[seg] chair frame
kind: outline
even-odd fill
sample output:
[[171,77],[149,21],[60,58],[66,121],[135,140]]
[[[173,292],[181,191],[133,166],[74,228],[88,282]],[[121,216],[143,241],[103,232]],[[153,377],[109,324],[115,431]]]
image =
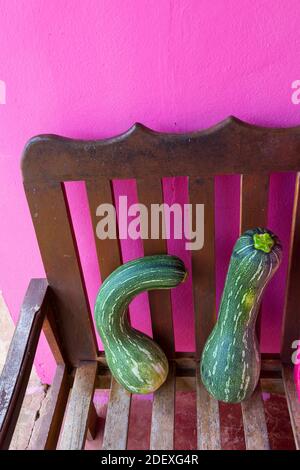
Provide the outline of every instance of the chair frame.
[[[286,395],[296,448],[300,449],[300,409],[293,377],[293,366],[291,362],[291,344],[300,334],[300,315],[297,295],[300,275],[300,222],[299,187],[300,153],[300,127],[285,129],[255,127],[232,117],[211,128],[190,134],[160,134],[138,124],[122,135],[109,139],[94,141],[73,140],[52,135],[32,137],[25,149],[22,162],[24,186],[47,278],[34,279],[30,282],[0,381],[0,448],[8,449],[23,400],[40,334],[43,329],[57,363],[57,369],[50,391],[49,405],[34,445],[35,449],[83,449],[89,429],[92,435],[96,417],[92,401],[95,388],[111,388],[102,449],[126,449],[131,395],[111,378],[104,356],[98,349],[73,227],[64,186],[65,181],[85,181],[94,231],[97,223],[96,208],[101,203],[113,203],[112,178],[136,178],[139,202],[147,205],[163,202],[161,178],[168,176],[189,176],[189,202],[205,204],[205,243],[202,250],[192,252],[192,271],[195,314],[196,351],[188,353],[175,352],[170,295],[169,291],[154,291],[149,294],[153,336],[165,351],[171,365],[167,382],[154,394],[151,426],[150,449],[174,449],[174,418],[175,388],[197,390],[197,449],[221,449],[219,403],[209,395],[201,383],[198,364],[205,341],[215,322],[214,181],[216,175],[241,174],[241,197],[240,230],[266,225],[270,173],[295,172],[296,176],[287,283],[283,320],[281,353],[276,355],[263,354],[260,384],[251,399],[242,404],[246,449],[269,449],[269,443],[261,390],[278,391]],[[102,281],[122,262],[119,240],[100,240],[94,237]],[[166,240],[143,240],[145,255],[167,253]]]

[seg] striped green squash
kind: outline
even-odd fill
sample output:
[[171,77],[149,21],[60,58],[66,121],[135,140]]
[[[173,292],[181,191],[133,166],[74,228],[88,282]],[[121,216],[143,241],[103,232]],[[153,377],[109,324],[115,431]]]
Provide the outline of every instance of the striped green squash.
[[173,288],[185,280],[187,273],[183,262],[175,256],[163,255],[157,255],[143,257],[127,263],[116,269],[104,282],[99,292],[95,306],[95,315],[96,325],[104,346],[107,362],[112,374],[119,383],[132,393],[143,394],[151,393],[160,387],[168,375],[168,361],[163,351],[151,338],[133,328],[129,323],[127,312],[129,304],[137,294],[148,290]]
[[200,367],[203,384],[211,395],[218,400],[226,402],[237,403],[249,398],[256,387],[259,377],[261,364],[258,343],[255,330],[255,325],[261,298],[265,288],[280,264],[282,251],[278,238],[270,230],[257,228],[245,232],[236,242],[231,259],[219,311],[218,320],[207,341],[203,350]]

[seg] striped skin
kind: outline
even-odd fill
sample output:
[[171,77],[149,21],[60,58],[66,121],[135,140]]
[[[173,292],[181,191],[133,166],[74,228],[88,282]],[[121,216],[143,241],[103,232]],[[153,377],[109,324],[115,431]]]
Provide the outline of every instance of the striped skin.
[[187,273],[183,263],[178,257],[166,255],[155,255],[137,259],[120,266],[105,280],[98,294],[95,307],[95,317],[97,328],[103,343],[109,368],[116,380],[132,393],[143,394],[151,393],[160,387],[168,375],[168,361],[163,351],[151,338],[131,327],[128,320],[127,312],[129,304],[136,295],[144,291],[159,289],[167,289],[175,287],[185,280]]
[[[245,232],[236,242],[231,259],[222,298],[217,322],[206,343],[203,351],[200,368],[203,384],[211,395],[218,400],[225,402],[237,403],[249,398],[253,392],[258,382],[261,367],[258,342],[256,336],[255,325],[261,298],[266,286],[279,266],[281,261],[282,250],[279,240],[273,233],[266,229],[257,228]],[[261,245],[259,239],[263,241]]]

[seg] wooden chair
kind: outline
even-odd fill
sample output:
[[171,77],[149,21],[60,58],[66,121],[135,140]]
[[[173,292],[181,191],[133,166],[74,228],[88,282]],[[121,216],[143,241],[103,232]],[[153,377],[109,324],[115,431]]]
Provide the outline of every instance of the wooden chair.
[[[195,387],[197,394],[197,441],[199,449],[221,449],[218,402],[209,396],[201,383],[197,366],[204,343],[215,321],[214,186],[214,176],[218,174],[241,174],[241,230],[266,225],[269,175],[275,172],[298,172],[300,168],[300,128],[271,129],[252,126],[231,117],[210,129],[190,134],[164,134],[153,132],[138,123],[123,135],[110,139],[97,141],[83,141],[45,135],[32,138],[26,147],[22,163],[24,185],[46,273],[48,279],[32,279],[28,288],[0,382],[0,448],[8,448],[21,407],[41,330],[45,333],[57,362],[57,368],[40,434],[36,442],[36,449],[55,449],[59,440],[59,449],[83,449],[89,427],[92,431],[95,415],[92,400],[95,388],[106,387],[110,378],[103,354],[98,352],[83,276],[63,182],[81,180],[86,182],[92,221],[96,228],[96,208],[101,202],[113,203],[111,180],[115,178],[136,178],[139,200],[146,205],[163,202],[161,177],[189,175],[190,203],[205,203],[205,244],[201,251],[192,251],[192,270],[195,312],[196,352],[180,354],[175,352],[170,297],[169,291],[151,292],[149,296],[154,339],[162,346],[170,361],[170,372],[167,382],[154,394],[152,414],[150,449],[173,449],[175,384],[179,387],[184,383]],[[282,345],[280,355],[263,355],[260,385],[250,400],[242,404],[245,440],[247,449],[269,449],[269,444],[262,399],[262,389],[284,388],[292,425],[296,447],[300,448],[300,409],[293,378],[293,366],[291,362],[291,343],[300,337],[299,285],[300,281],[300,228],[299,173],[297,173],[295,191],[286,299],[283,315]],[[103,449],[126,449],[131,398],[130,394],[112,379],[104,435]],[[118,240],[101,240],[95,239],[102,280],[122,262]],[[152,240],[143,241],[145,255],[167,252],[164,239]]]

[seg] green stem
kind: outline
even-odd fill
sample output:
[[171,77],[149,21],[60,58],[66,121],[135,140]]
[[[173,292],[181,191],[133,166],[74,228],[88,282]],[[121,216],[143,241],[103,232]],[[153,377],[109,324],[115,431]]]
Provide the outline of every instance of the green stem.
[[258,250],[260,250],[267,253],[270,253],[275,243],[273,239],[270,234],[266,233],[262,233],[264,234],[254,234],[253,237],[254,243],[254,247]]

